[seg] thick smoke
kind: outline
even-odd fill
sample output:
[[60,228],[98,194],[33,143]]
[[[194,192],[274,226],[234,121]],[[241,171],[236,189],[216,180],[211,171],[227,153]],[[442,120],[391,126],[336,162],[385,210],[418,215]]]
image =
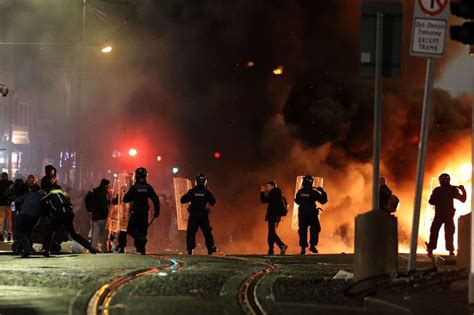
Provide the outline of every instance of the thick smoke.
[[[259,186],[269,179],[276,179],[290,201],[294,192],[295,176],[309,174],[324,177],[324,186],[329,195],[329,202],[320,217],[323,225],[321,247],[323,251],[352,250],[354,215],[370,210],[372,134],[373,82],[358,77],[360,8],[362,1],[258,0],[221,1],[213,0],[173,1],[136,1],[135,7],[91,1],[87,13],[87,41],[101,43],[108,38],[115,49],[108,58],[87,49],[84,57],[82,117],[80,126],[69,124],[76,116],[56,127],[55,134],[64,135],[63,144],[80,135],[84,152],[84,166],[93,181],[108,175],[107,170],[131,170],[139,164],[149,168],[151,182],[162,192],[172,194],[170,168],[177,165],[180,169],[180,176],[192,178],[200,171],[208,175],[210,187],[218,198],[218,204],[211,214],[216,234],[225,251],[264,252],[266,244],[263,205],[258,203]],[[382,172],[389,180],[389,184],[402,198],[400,240],[406,240],[412,202],[425,68],[425,60],[408,55],[413,1],[405,0],[404,7],[402,70],[401,78],[383,80],[383,99]],[[55,5],[44,5],[45,1],[0,1],[4,41],[81,41],[81,3],[70,5],[71,0],[53,1]],[[34,81],[32,95],[40,95],[44,89],[57,91],[42,103],[54,104],[46,115],[66,116],[61,94],[66,85],[72,108],[77,110],[79,49],[35,48],[13,49],[24,79],[18,87],[26,90]],[[464,136],[470,129],[468,97],[452,98],[447,92],[436,90],[433,96],[433,109],[430,133],[428,170],[445,156],[444,145]],[[293,248],[297,247],[296,231],[291,230],[290,216],[281,223],[280,232]],[[115,160],[110,157],[114,150],[125,152],[130,146],[136,146],[140,153],[136,160]],[[457,51],[449,45],[448,57],[437,62],[438,77],[443,66]],[[279,65],[284,66],[284,74],[276,77],[271,71]],[[57,63],[69,76],[58,75]],[[36,27],[41,20],[48,21],[44,29]],[[222,153],[222,159],[212,158],[215,151]],[[159,164],[156,159],[159,154],[163,159]],[[107,13],[106,19],[99,12]]]

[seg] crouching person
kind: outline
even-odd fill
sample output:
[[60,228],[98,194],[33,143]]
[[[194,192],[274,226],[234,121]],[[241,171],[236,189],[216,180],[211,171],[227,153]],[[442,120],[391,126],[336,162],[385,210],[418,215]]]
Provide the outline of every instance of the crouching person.
[[58,185],[53,184],[49,193],[41,199],[41,207],[42,213],[46,216],[48,216],[51,221],[50,229],[45,237],[44,252],[43,256],[49,257],[50,255],[51,246],[55,231],[62,225],[64,225],[70,237],[93,254],[100,252],[91,246],[91,244],[75,231],[73,223],[74,215],[71,202]]
[[29,239],[32,232],[41,214],[40,200],[47,194],[36,185],[30,192],[19,197],[15,201],[15,207],[22,210],[17,217],[18,244],[15,252],[19,253],[23,257],[27,257],[31,255],[32,249]]

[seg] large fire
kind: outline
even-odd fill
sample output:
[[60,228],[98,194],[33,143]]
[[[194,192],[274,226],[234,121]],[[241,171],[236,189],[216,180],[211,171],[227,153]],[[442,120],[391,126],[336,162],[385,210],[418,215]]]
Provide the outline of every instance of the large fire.
[[[456,228],[454,236],[454,243],[456,250],[457,248],[458,220],[460,216],[470,213],[471,187],[471,167],[470,160],[468,163],[464,155],[460,155],[458,159],[455,159],[447,163],[445,167],[435,171],[432,175],[438,175],[442,173],[448,173],[451,178],[451,184],[456,186],[463,185],[465,186],[467,193],[467,199],[464,204],[457,200],[454,201],[454,206],[456,210],[454,220]],[[427,203],[432,190],[439,185],[437,176],[430,179],[430,188],[425,190],[423,199],[424,205],[424,210],[420,222],[420,238],[424,241],[428,241],[429,237],[431,223],[434,216],[434,208]],[[444,227],[442,227],[439,234],[437,250],[434,253],[444,254],[448,252],[445,249],[445,240]]]

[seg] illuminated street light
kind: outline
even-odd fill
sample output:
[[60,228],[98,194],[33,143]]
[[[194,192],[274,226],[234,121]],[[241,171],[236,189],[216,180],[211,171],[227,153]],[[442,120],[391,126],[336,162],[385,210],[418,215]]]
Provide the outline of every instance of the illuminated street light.
[[177,167],[173,167],[172,170],[173,174],[177,174],[179,172],[179,168]]
[[133,157],[137,155],[137,153],[138,153],[136,149],[132,148],[131,148],[128,153],[129,153],[129,155]]
[[157,160],[158,162],[162,161],[162,157],[161,156],[157,156]]
[[103,47],[101,51],[104,53],[110,53],[112,51],[112,47],[110,46],[107,46]]
[[283,66],[279,66],[273,70],[273,74],[276,75],[282,75],[284,71],[284,67]]

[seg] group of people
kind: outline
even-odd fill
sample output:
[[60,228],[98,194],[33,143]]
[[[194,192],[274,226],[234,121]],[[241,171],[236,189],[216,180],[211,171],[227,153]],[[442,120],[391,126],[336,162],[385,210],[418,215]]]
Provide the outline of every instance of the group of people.
[[[322,187],[313,187],[314,179],[311,175],[306,175],[303,179],[301,189],[296,193],[295,202],[298,206],[298,226],[299,244],[301,249],[300,254],[305,256],[309,244],[309,250],[314,253],[318,253],[317,248],[321,226],[319,220],[319,213],[321,209],[318,207],[317,203],[324,204],[328,202],[327,194]],[[286,216],[288,212],[288,204],[280,188],[278,188],[275,180],[270,180],[261,189],[260,198],[262,203],[268,204],[265,220],[268,222],[268,255],[274,255],[274,244],[276,243],[280,250],[280,254],[284,255],[289,246],[283,242],[277,234],[276,230],[282,216]],[[310,235],[309,243],[308,245],[308,228]]]
[[[29,175],[24,183],[20,178],[12,182],[6,173],[2,173],[0,183],[0,214],[4,219],[4,231],[11,231],[15,242],[14,251],[27,258],[33,251],[30,240],[31,235],[40,218],[47,226],[43,239],[43,256],[50,256],[52,240],[59,227],[64,227],[70,237],[92,253],[99,253],[98,246],[101,245],[102,252],[111,251],[108,247],[109,235],[107,228],[107,221],[110,207],[119,201],[111,197],[110,180],[102,179],[99,185],[85,196],[86,209],[91,213],[92,229],[92,242],[90,243],[74,230],[74,214],[70,200],[57,183],[56,169],[51,165],[47,165],[39,186],[34,175]],[[127,234],[133,238],[137,253],[146,254],[146,248],[148,228],[149,200],[153,202],[154,218],[160,217],[160,200],[153,188],[147,181],[148,171],[141,166],[135,172],[135,182],[124,195],[123,203],[131,203],[127,231],[118,235],[118,252],[125,252]],[[300,254],[305,256],[308,246],[311,253],[318,253],[317,247],[321,228],[318,203],[322,205],[328,202],[327,194],[322,187],[314,187],[314,177],[307,175],[303,177],[302,186],[297,192],[294,200],[298,207],[298,228]],[[195,186],[180,198],[181,204],[188,204],[189,217],[186,235],[186,244],[187,254],[192,254],[196,246],[196,232],[202,230],[209,256],[217,251],[212,233],[209,215],[210,211],[209,207],[216,205],[216,199],[207,187],[207,177],[200,173],[195,180]],[[440,186],[433,190],[429,203],[435,207],[435,215],[430,232],[430,240],[426,244],[429,255],[436,249],[439,230],[444,223],[447,250],[454,256],[453,236],[454,232],[454,199],[466,202],[466,191],[464,187],[451,185],[449,175],[444,173],[439,176]],[[288,204],[276,181],[271,180],[261,187],[260,197],[261,202],[268,205],[265,218],[268,224],[268,255],[274,255],[275,242],[280,249],[280,254],[284,255],[288,248],[278,235],[276,231],[281,219],[288,214]],[[383,178],[380,189],[380,209],[392,213],[398,204],[398,199],[392,193]],[[308,244],[308,229],[310,235]],[[6,237],[12,237],[10,232]],[[12,215],[12,204],[14,211]]]
[[[431,194],[428,203],[434,207],[435,214],[430,229],[429,241],[425,243],[428,255],[432,256],[433,252],[437,247],[438,238],[440,229],[444,224],[445,238],[445,247],[451,256],[455,255],[454,240],[455,227],[454,218],[456,210],[454,207],[454,200],[456,199],[463,203],[466,201],[467,196],[465,188],[463,185],[456,186],[451,184],[450,179],[450,175],[446,173],[442,173],[438,178],[440,186],[436,187]],[[379,209],[390,213],[395,211],[398,205],[398,199],[388,187],[386,178],[380,177],[379,204]]]
[[[73,223],[74,215],[71,203],[69,199],[57,182],[57,170],[51,165],[45,166],[45,173],[38,186],[35,175],[29,175],[25,183],[20,179],[16,179],[13,183],[9,181],[7,173],[2,173],[2,179],[0,182],[0,198],[2,198],[2,207],[0,210],[4,218],[4,229],[9,221],[12,229],[8,229],[13,236],[14,244],[12,249],[23,257],[28,257],[34,250],[29,239],[35,227],[41,221],[46,227],[44,234],[42,235],[43,253],[44,257],[49,257],[51,251],[52,241],[59,227],[63,227],[72,238],[92,253],[97,253],[98,251],[90,245],[91,244],[75,231]],[[9,185],[8,189],[3,188]]]

